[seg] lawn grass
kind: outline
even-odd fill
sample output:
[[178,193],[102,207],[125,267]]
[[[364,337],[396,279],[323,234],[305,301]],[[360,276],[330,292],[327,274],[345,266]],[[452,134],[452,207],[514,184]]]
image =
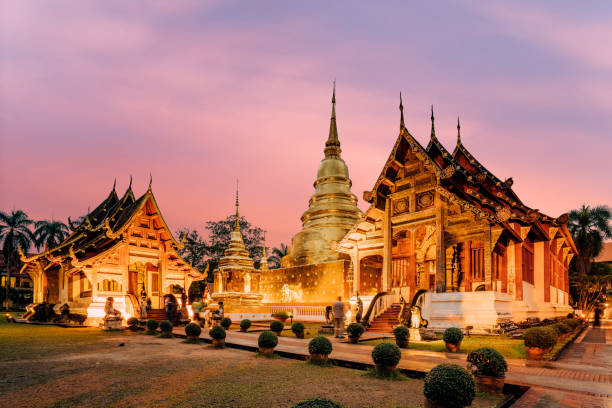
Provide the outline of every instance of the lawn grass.
[[[511,338],[503,335],[497,336],[472,335],[466,336],[462,340],[460,352],[464,353],[468,353],[478,348],[485,347],[489,347],[495,349],[505,357],[522,359],[526,358],[524,344],[522,340]],[[410,349],[440,352],[446,352],[445,343],[441,340],[417,342],[409,342],[408,348]],[[390,342],[395,343],[395,339],[388,339],[384,340],[374,340],[361,342],[358,344],[371,345],[375,345],[384,342]]]

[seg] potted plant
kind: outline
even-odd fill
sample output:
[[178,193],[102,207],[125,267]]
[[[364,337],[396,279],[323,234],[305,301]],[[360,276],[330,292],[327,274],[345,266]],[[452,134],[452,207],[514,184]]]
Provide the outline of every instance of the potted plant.
[[395,370],[401,358],[401,351],[397,345],[390,343],[380,343],[373,348],[371,355],[376,367],[376,371],[380,374],[387,375]]
[[425,408],[460,408],[470,406],[475,396],[475,383],[472,375],[466,370],[458,365],[450,364],[442,364],[433,368],[426,376],[424,382],[424,394],[426,398]]
[[243,332],[247,332],[249,328],[250,328],[252,324],[250,320],[248,319],[243,319],[240,323],[240,331]]
[[259,335],[258,342],[259,352],[264,355],[271,356],[274,352],[274,348],[278,343],[278,338],[276,334],[271,331],[264,331]]
[[523,336],[527,359],[532,360],[537,360],[542,359],[545,353],[552,349],[557,340],[556,332],[551,327],[533,327],[526,330]]
[[276,333],[276,335],[280,336],[282,331],[284,328],[284,324],[280,321],[272,321],[270,324],[270,330],[275,333]]
[[137,331],[139,328],[139,321],[136,317],[132,317],[127,320],[127,324],[130,330],[133,331]]
[[301,401],[291,407],[292,408],[345,408],[342,404],[326,398],[318,397],[310,398],[306,400]]
[[147,328],[146,334],[149,335],[154,335],[159,325],[159,323],[158,321],[153,319],[149,319],[146,324]]
[[187,339],[193,342],[197,342],[199,341],[199,337],[201,333],[201,328],[198,324],[194,323],[189,323],[185,328],[185,332]]
[[272,314],[272,317],[277,320],[283,322],[292,317],[292,315],[290,312],[286,311],[281,311],[283,312],[277,312]]
[[159,325],[159,326],[161,333],[161,337],[168,338],[172,337],[172,332],[173,326],[171,322],[167,320],[163,320]]
[[408,347],[409,337],[409,331],[407,327],[401,325],[394,328],[393,333],[394,334],[397,346],[401,348],[406,348]]
[[327,338],[323,336],[312,338],[314,339],[310,340],[309,345],[310,361],[317,363],[327,363],[329,354],[332,352],[332,345],[331,341]]
[[228,317],[223,317],[225,318],[221,319],[220,325],[226,330],[230,330],[229,329],[232,323],[232,320]]
[[213,346],[221,348],[225,346],[226,331],[223,327],[219,325],[216,325],[210,330],[209,334],[212,339],[212,342]]
[[303,339],[304,337],[304,332],[305,328],[303,324],[300,322],[295,322],[291,327],[292,332],[296,335],[297,338]]
[[503,390],[505,374],[508,370],[507,364],[504,358],[499,352],[494,349],[485,347],[477,349],[469,353],[467,359],[468,363],[468,368],[471,369],[475,377],[476,384],[479,390],[483,392],[488,392],[501,394]]
[[458,352],[460,348],[463,337],[463,334],[461,330],[457,328],[452,327],[446,329],[443,334],[443,340],[445,343],[447,351],[454,353]]
[[365,328],[362,324],[358,323],[351,323],[347,328],[347,332],[349,336],[349,342],[352,344],[357,344],[359,339],[364,332],[365,332]]

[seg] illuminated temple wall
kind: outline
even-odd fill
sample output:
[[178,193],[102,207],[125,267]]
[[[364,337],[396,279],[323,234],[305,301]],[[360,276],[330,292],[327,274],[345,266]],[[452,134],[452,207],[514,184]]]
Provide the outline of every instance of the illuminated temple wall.
[[[347,280],[350,261],[340,260],[315,264],[275,269],[262,272],[260,284],[260,292],[263,296],[263,303],[305,303],[328,304],[341,296],[346,300],[349,294],[349,289]],[[282,290],[285,284],[291,292]]]

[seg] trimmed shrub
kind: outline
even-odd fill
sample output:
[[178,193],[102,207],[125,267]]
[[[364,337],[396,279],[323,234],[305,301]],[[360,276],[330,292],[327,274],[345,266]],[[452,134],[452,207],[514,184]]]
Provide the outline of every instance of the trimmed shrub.
[[552,328],[548,327],[533,327],[526,330],[523,336],[524,343],[526,347],[534,347],[543,349],[547,349],[554,346],[557,340],[556,332]]
[[185,332],[186,336],[191,337],[198,337],[201,333],[201,327],[197,324],[193,323],[189,323],[185,328]]
[[221,326],[219,325],[215,325],[209,332],[210,337],[215,340],[221,340],[226,338],[226,333],[225,329]]
[[433,368],[426,376],[424,382],[424,395],[431,401],[441,406],[449,408],[461,408],[470,406],[475,396],[475,383],[472,375],[466,370],[458,365],[450,364],[442,364]]
[[507,364],[503,356],[499,352],[494,349],[485,347],[486,348],[479,348],[469,353],[467,359],[469,366],[472,370],[472,372],[479,376],[488,376],[500,378],[504,378],[505,374],[508,370]]
[[359,337],[365,332],[365,328],[362,324],[358,323],[351,323],[347,328],[347,333],[348,333],[350,337]]
[[557,323],[553,325],[553,326],[557,333],[560,335],[566,334],[572,332],[573,330],[570,326],[565,323]]
[[230,327],[232,323],[232,321],[229,317],[225,317],[221,320],[220,325],[226,330],[228,330]]
[[171,322],[167,320],[163,320],[165,321],[160,322],[159,327],[162,332],[171,332],[173,328],[173,326]]
[[265,331],[260,334],[260,335],[258,339],[258,346],[261,348],[275,348],[278,343],[278,338],[274,332],[270,331]]
[[396,339],[401,340],[405,340],[409,338],[409,330],[407,327],[403,326],[397,326],[393,331],[393,333]]
[[156,331],[159,326],[159,324],[157,320],[151,319],[147,321],[146,325],[148,330],[151,331]]
[[282,322],[278,321],[272,321],[270,324],[270,330],[274,332],[280,332],[284,329],[284,325]]
[[581,325],[580,321],[578,319],[572,318],[570,318],[563,321],[563,323],[567,325],[573,330],[574,330]]
[[375,346],[371,353],[373,360],[376,365],[389,366],[394,366],[398,364],[401,358],[401,352],[400,348],[396,345],[391,343],[380,343]]
[[304,332],[305,328],[305,326],[300,322],[295,322],[291,327],[292,332],[297,335]]
[[443,340],[445,343],[454,344],[458,344],[462,341],[463,337],[463,334],[461,330],[457,328],[452,327],[446,329],[443,334]]
[[293,408],[343,408],[345,407],[341,404],[329,399],[317,397],[318,398],[312,398],[299,402],[291,407]]
[[127,320],[127,324],[131,330],[136,330],[139,326],[139,321],[136,317],[132,317]]
[[312,339],[309,343],[309,354],[318,354],[329,355],[332,351],[332,345],[331,341],[327,338],[323,336],[319,336]]
[[248,319],[243,319],[240,323],[240,328],[245,331],[249,329],[250,328],[252,324],[250,320]]

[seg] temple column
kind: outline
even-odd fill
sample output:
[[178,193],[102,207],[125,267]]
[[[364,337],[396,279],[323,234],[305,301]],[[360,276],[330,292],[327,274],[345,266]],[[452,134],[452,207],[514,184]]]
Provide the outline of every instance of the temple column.
[[353,281],[355,295],[359,292],[360,288],[360,265],[359,250],[357,244],[355,244],[355,245],[352,257],[353,259]]
[[436,192],[435,197],[435,206],[437,210],[436,215],[436,225],[435,223],[436,231],[436,269],[435,273],[436,279],[436,292],[446,292],[446,253],[444,237],[444,227],[445,221],[444,204],[440,196],[439,192]]
[[507,293],[511,296],[513,300],[516,300],[516,256],[515,258],[516,251],[514,243],[510,242],[506,250],[507,262]]
[[383,259],[382,282],[382,290],[386,291],[390,289],[389,284],[390,284],[392,263],[392,238],[391,215],[391,201],[388,197],[385,202],[385,210],[383,216]]
[[492,261],[492,236],[490,227],[485,230],[484,249],[484,272],[485,286],[486,290],[493,290],[493,286]]
[[545,266],[547,255],[545,252],[545,242],[539,241],[534,243],[534,300],[538,303],[543,303],[545,298],[544,293],[545,286],[544,282],[545,278]]

